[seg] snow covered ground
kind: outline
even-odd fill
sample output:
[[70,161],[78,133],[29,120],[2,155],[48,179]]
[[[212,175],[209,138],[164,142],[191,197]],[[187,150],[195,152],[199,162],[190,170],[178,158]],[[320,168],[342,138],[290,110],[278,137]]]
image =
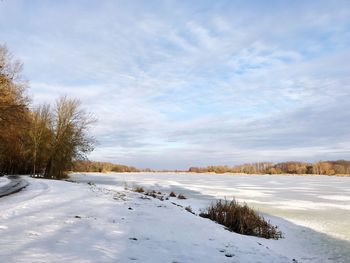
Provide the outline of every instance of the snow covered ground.
[[[323,261],[317,260],[312,262],[324,262],[327,258],[331,262],[350,262],[350,177],[308,176],[267,176],[237,175],[233,176],[216,174],[166,173],[130,173],[124,174],[112,173],[107,175],[95,174],[75,174],[74,178],[83,182],[93,181],[106,186],[117,185],[141,185],[147,188],[163,191],[172,191],[181,192],[190,197],[191,206],[196,209],[204,208],[216,198],[234,198],[246,202],[257,210],[269,215],[277,216],[279,218],[271,218],[273,222],[284,219],[277,224],[284,228],[292,227],[292,231],[286,230],[286,240],[290,240],[294,237],[298,238],[298,244],[319,255]],[[283,247],[289,249],[290,243]]]
[[[83,183],[78,183],[28,178],[30,185],[20,192],[0,199],[0,262],[168,262],[172,263],[177,262],[295,262],[324,262],[349,262],[348,254],[340,253],[336,247],[314,247],[310,245],[320,234],[314,231],[296,225],[279,218],[270,217],[273,223],[279,225],[287,238],[276,240],[270,240],[244,236],[227,231],[221,226],[211,221],[191,214],[172,202],[185,206],[189,205],[197,211],[210,201],[213,197],[192,191],[189,200],[180,200],[173,198],[169,200],[147,199],[144,195],[124,190],[125,178],[129,175],[97,174],[75,175],[72,178]],[[145,184],[151,189],[162,186],[147,176],[137,184]],[[175,179],[172,184],[178,185],[178,190],[185,190]],[[162,192],[169,192],[170,188],[165,185]],[[85,183],[94,181],[97,185],[89,185]],[[131,179],[127,185],[132,186]],[[345,245],[340,242],[338,247]]]
[[5,177],[0,177],[0,187],[1,187],[9,183],[11,181]]
[[308,227],[312,229],[350,242],[350,177],[308,176],[303,176],[237,175],[233,176],[216,174],[166,173],[111,173],[107,175],[95,174],[83,175],[75,174],[74,179],[85,181],[92,181],[108,185],[136,184],[161,190],[168,191],[172,190],[184,192],[185,194],[201,201],[201,207],[205,206],[215,198],[235,198],[240,201],[244,201],[261,212],[285,218],[294,223]]

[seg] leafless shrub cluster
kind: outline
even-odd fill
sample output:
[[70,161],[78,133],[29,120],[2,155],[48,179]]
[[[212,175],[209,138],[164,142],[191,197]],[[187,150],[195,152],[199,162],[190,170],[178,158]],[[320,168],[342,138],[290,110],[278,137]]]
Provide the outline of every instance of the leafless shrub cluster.
[[233,167],[225,166],[192,167],[189,170],[189,172],[202,173],[234,173],[257,174],[301,174],[324,175],[350,175],[350,161],[339,160],[337,161],[321,161],[312,163],[289,161],[275,164],[271,162],[265,162],[251,163],[239,165]]
[[193,214],[195,214],[192,209],[191,206],[187,206],[186,208],[185,206],[185,210]]
[[227,227],[228,230],[241,234],[261,237],[269,239],[278,239],[282,237],[282,233],[278,230],[277,226],[272,225],[245,204],[240,204],[234,200],[230,201],[224,200],[218,200],[207,208],[206,211],[199,214],[201,217],[208,218],[214,221]]
[[134,193],[135,192],[140,193],[146,192],[145,191],[143,187],[137,187],[139,186],[133,188]]
[[176,197],[177,196],[175,192],[171,191],[169,195],[169,197]]
[[161,192],[153,190],[149,191],[151,190],[147,191],[144,193],[147,197],[148,196],[159,199],[159,200],[164,201],[165,197],[164,196]]
[[179,199],[182,199],[183,200],[188,198],[182,194],[180,194],[176,197]]

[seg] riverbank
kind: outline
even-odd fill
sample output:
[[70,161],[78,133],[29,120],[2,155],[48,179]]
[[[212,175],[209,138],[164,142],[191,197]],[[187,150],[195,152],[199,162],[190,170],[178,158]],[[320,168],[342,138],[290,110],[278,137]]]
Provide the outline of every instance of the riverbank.
[[178,199],[161,201],[157,199],[147,198],[142,194],[132,192],[120,187],[69,182],[28,178],[30,185],[19,193],[0,199],[0,208],[2,212],[0,216],[0,259],[5,262],[144,262],[254,262],[292,262],[293,258],[283,254],[276,247],[278,241],[244,236],[227,231],[221,226],[211,221],[192,214],[171,202],[182,202]]
[[[146,189],[153,189],[163,192],[172,191],[185,194],[191,201],[191,206],[197,210],[205,207],[216,198],[235,198],[241,202],[247,202],[249,206],[265,214],[271,215],[298,226],[291,232],[295,235],[300,237],[299,243],[313,251],[318,251],[326,257],[333,258],[336,254],[341,255],[349,261],[350,257],[350,178],[322,176],[300,176],[296,177],[290,176],[253,176],[247,175],[231,176],[216,174],[150,173],[114,173],[109,174],[74,174],[73,177],[83,182],[93,181],[99,184],[107,186],[116,185],[122,186],[126,184],[130,186],[137,185],[142,186]],[[327,256],[328,251],[334,255]]]
[[[284,235],[283,239],[273,240],[241,235],[227,231],[224,227],[204,218],[189,213],[185,208],[190,206],[196,214],[214,198],[194,191],[185,191],[182,181],[169,180],[165,177],[162,184],[146,176],[136,184],[128,174],[73,174],[70,179],[80,183],[28,178],[30,185],[19,193],[0,199],[0,208],[2,212],[0,216],[0,258],[7,262],[133,262],[282,262],[348,262],[350,257],[347,242],[327,236],[277,217],[267,216],[271,223],[278,226]],[[177,192],[185,195],[188,199],[181,200],[174,197],[163,201],[127,190],[141,184],[150,190],[155,189],[167,195],[173,187],[168,186],[177,186]],[[189,177],[187,183],[191,183],[195,187],[199,185]],[[211,182],[201,182],[208,187],[215,187]],[[318,240],[327,240],[322,243],[314,242]]]

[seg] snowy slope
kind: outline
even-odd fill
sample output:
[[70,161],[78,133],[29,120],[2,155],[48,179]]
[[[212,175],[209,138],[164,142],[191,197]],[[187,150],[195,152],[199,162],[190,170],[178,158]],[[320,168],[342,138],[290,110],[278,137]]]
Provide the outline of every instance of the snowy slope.
[[0,187],[4,186],[10,182],[10,180],[8,178],[4,177],[0,177]]
[[[209,174],[169,173],[118,173],[100,174],[88,173],[86,174],[71,174],[72,179],[81,182],[95,182],[106,188],[114,189],[119,186],[128,185],[141,185],[148,189],[153,189],[164,192],[174,191],[185,194],[189,199],[182,201],[175,201],[185,206],[190,205],[195,211],[204,208],[216,198],[230,198],[234,197],[242,201],[247,201],[251,206],[268,213],[264,215],[274,224],[278,225],[285,235],[284,239],[277,242],[266,240],[264,244],[275,251],[279,251],[290,258],[294,258],[301,262],[350,262],[350,242],[336,236],[349,237],[348,202],[327,202],[327,210],[319,209],[324,199],[314,198],[322,193],[328,196],[334,193],[348,196],[349,178],[319,177],[268,176],[252,176],[248,175],[234,176]],[[281,201],[289,204],[280,210],[276,210],[276,204],[280,206]],[[301,203],[308,204],[301,210],[294,209]],[[318,229],[326,229],[325,234]],[[297,215],[301,220],[295,220]],[[264,206],[260,205],[263,201]],[[314,227],[318,225],[322,227]]]
[[141,199],[142,195],[121,189],[117,191],[83,184],[37,179],[29,179],[30,186],[21,192],[0,199],[0,262],[212,262],[293,262],[276,251],[272,250],[258,244],[265,241],[252,237],[246,237],[226,231],[220,226],[210,221],[193,215],[181,208],[172,204],[168,201],[162,201],[155,199]]
[[[75,174],[71,176],[80,181],[92,181],[107,185],[139,184],[145,187],[158,189],[162,191],[172,191],[181,192],[190,197],[197,200],[200,206],[205,206],[215,198],[233,198],[237,200],[246,202],[252,207],[264,213],[287,219],[292,223],[306,227],[334,238],[350,242],[350,177],[322,176],[313,176],[253,175],[236,175],[179,173],[122,173],[96,174],[91,173],[87,174]],[[350,250],[350,243],[346,250]]]
[[[183,201],[173,198],[167,201],[161,201],[157,199],[145,199],[144,195],[128,191],[121,186],[104,184],[93,186],[83,183],[76,183],[28,178],[30,185],[21,192],[0,199],[0,262],[163,262],[178,263],[195,262],[293,262],[294,257],[300,262],[341,262],[341,260],[331,260],[300,246],[297,237],[293,236],[277,241],[239,235],[228,231],[211,221],[191,214],[180,207],[172,204],[174,202],[184,205],[198,206],[195,200],[188,199]],[[275,221],[283,225],[283,230],[292,233],[295,229],[277,218]]]

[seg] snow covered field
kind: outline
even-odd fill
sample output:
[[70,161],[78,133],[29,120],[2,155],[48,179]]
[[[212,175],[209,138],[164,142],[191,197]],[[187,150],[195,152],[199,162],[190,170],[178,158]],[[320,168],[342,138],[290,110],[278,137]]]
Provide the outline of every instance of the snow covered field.
[[173,190],[182,192],[191,197],[201,201],[201,205],[205,206],[215,198],[235,198],[240,201],[244,201],[260,211],[269,214],[285,218],[293,222],[350,242],[350,177],[308,176],[279,176],[261,175],[257,176],[247,175],[238,175],[232,176],[216,174],[186,174],[164,173],[132,173],[128,174],[112,173],[107,175],[95,174],[89,174],[88,180],[85,175],[74,175],[75,180],[92,181],[103,184],[122,185],[126,183],[130,185],[134,184],[166,191]]
[[323,255],[323,259],[330,258],[335,262],[341,262],[339,256],[346,262],[350,262],[350,177],[308,176],[267,176],[237,175],[233,176],[216,174],[166,173],[113,173],[105,175],[98,174],[74,175],[75,180],[92,181],[105,185],[140,185],[150,189],[181,192],[190,198],[191,206],[196,209],[204,208],[215,198],[235,198],[240,201],[244,201],[259,211],[288,220],[287,225],[302,225],[290,234],[299,237],[299,244]]
[[[90,174],[84,175],[74,174],[73,179],[82,183],[76,183],[28,178],[30,185],[20,192],[0,199],[0,262],[173,262],[293,262],[293,258],[300,262],[349,262],[349,245],[348,241],[333,238],[294,224],[279,218],[271,217],[273,223],[279,225],[286,237],[277,241],[239,235],[228,231],[211,221],[191,214],[181,207],[171,204],[174,202],[183,206],[191,205],[195,211],[206,206],[214,197],[223,194],[228,197],[223,189],[214,190],[218,183],[231,189],[229,176],[203,175],[206,177],[198,177],[173,174]],[[124,190],[125,182],[131,187],[134,181],[138,185],[144,184],[150,189],[156,189],[167,193],[171,188],[183,193],[190,198],[182,201],[175,198],[168,200],[146,199],[144,195]],[[265,201],[267,190],[262,192],[262,200],[257,194],[261,189],[249,190],[240,193],[256,193],[256,199]],[[348,196],[341,191],[334,196]],[[95,182],[96,186],[83,183],[85,182]],[[312,243],[320,239],[326,243]],[[270,179],[279,181],[276,176]],[[201,193],[199,188],[207,189]],[[249,185],[253,182],[244,182]],[[333,202],[336,200],[324,199]],[[211,182],[209,176],[213,176]]]

